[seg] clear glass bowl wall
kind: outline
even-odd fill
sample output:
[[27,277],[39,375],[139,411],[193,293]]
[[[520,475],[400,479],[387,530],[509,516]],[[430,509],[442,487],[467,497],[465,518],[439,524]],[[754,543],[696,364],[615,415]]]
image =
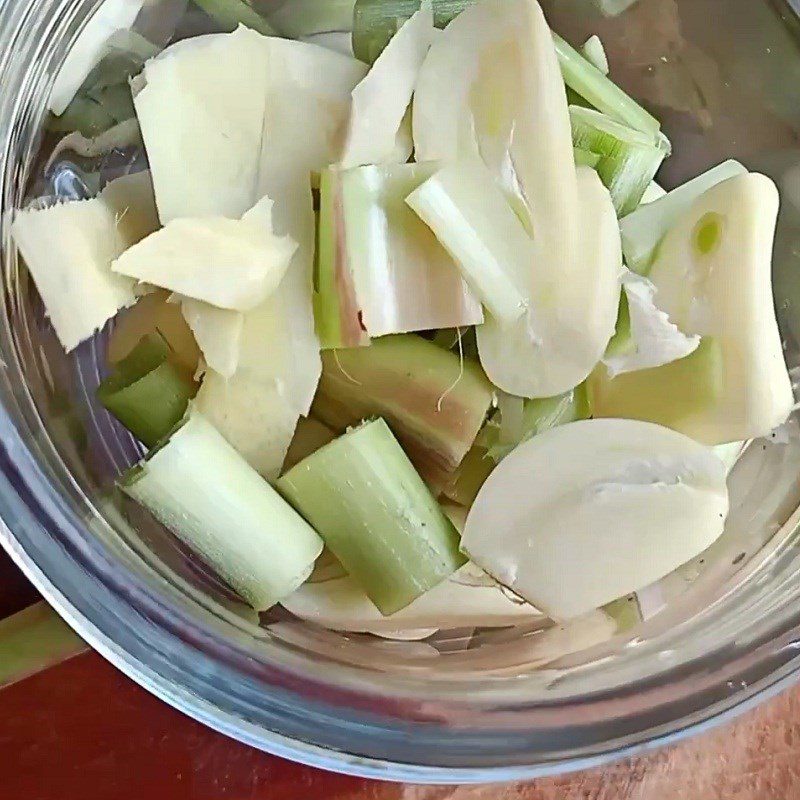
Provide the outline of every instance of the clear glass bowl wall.
[[[3,294],[0,324],[0,539],[25,572],[86,639],[138,682],[196,718],[257,747],[318,766],[386,778],[447,782],[507,779],[590,765],[707,725],[774,692],[794,679],[800,664],[800,560],[795,532],[800,516],[800,440],[795,419],[785,437],[752,445],[731,476],[733,511],[725,536],[706,554],[662,586],[666,609],[628,631],[596,617],[561,630],[543,623],[491,632],[449,631],[417,644],[326,632],[277,611],[258,621],[171,536],[114,492],[114,477],[141,455],[138,446],[92,399],[104,367],[107,330],[67,358],[61,351],[9,239],[9,211],[34,194],[70,194],[75,184],[42,180],[40,153],[48,87],[71,41],[95,6],[94,0],[9,0],[0,7],[0,178],[2,185]],[[800,31],[795,11],[783,0],[642,0],[618,18],[603,18],[590,0],[543,1],[553,27],[575,43],[599,32],[608,50],[615,79],[660,117],[676,151],[659,178],[669,188],[730,156],[771,175],[781,186],[783,203],[775,262],[775,299],[790,368],[800,366]]]

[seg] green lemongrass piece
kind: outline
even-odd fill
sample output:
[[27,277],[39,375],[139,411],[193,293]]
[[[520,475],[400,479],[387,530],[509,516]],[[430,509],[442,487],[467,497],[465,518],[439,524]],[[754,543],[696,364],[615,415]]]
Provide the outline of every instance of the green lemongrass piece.
[[210,566],[256,611],[266,610],[298,588],[309,576],[324,545],[315,532],[264,479],[259,476],[202,415],[193,411],[184,424],[140,465],[132,469],[120,482],[123,491],[147,509]]
[[454,474],[450,482],[442,488],[442,495],[457,504],[465,508],[471,507],[480,490],[497,465],[496,461],[488,455],[486,448],[477,444],[468,453]]
[[663,366],[621,374],[611,380],[605,365],[600,364],[588,381],[589,400],[593,415],[600,418],[624,418],[652,422],[679,430],[684,421],[704,412],[718,401],[724,390],[724,374],[722,356],[719,342],[707,336],[691,355]]
[[344,170],[332,168],[322,175],[319,233],[318,286],[315,305],[317,328],[323,349],[362,344],[365,334],[374,337],[403,333],[473,325],[483,322],[482,307],[463,279],[456,264],[422,220],[406,205],[405,198],[435,173],[439,165],[434,162],[360,167]]
[[608,76],[610,70],[607,56],[601,39],[597,35],[593,35],[582,45],[582,52],[586,59],[604,75]]
[[479,357],[477,346],[476,332],[474,327],[466,328],[444,329],[436,331],[430,341],[437,346],[445,350],[449,350],[463,358],[478,361]]
[[650,136],[620,123],[606,115],[594,110],[572,105],[569,110],[572,128],[573,144],[575,148],[597,154],[599,158],[595,168],[611,194],[618,215],[623,216],[637,208],[644,194],[668,152],[663,145],[655,144]]
[[666,234],[699,197],[719,183],[747,172],[746,168],[733,159],[720,164],[692,180],[680,186],[654,201],[641,206],[623,219],[620,223],[623,251],[629,269],[645,276],[649,271],[659,244]]
[[314,311],[316,331],[323,349],[360,347],[369,344],[370,338],[364,326],[353,280],[345,254],[337,251],[338,246],[346,244],[341,241],[340,234],[344,227],[344,212],[341,194],[339,190],[339,174],[333,170],[323,170],[318,176],[320,203],[317,228],[317,243],[315,275]]
[[[353,19],[353,50],[356,58],[370,64],[374,62],[400,27],[415,13],[420,9],[421,4],[420,0],[356,0]],[[432,8],[434,15],[434,23],[437,28],[443,28],[466,7],[473,4],[475,0],[432,0]]]
[[576,166],[585,166],[593,168],[596,168],[601,159],[600,155],[581,148],[573,148],[574,157]]
[[114,126],[116,120],[102,105],[95,100],[78,94],[73,100],[61,116],[51,116],[48,122],[48,127],[51,131],[65,133],[77,132],[87,137],[94,137]]
[[623,633],[631,630],[641,624],[643,618],[639,607],[637,595],[631,594],[603,606],[602,610],[617,623],[617,633]]
[[596,109],[633,128],[649,135],[654,140],[660,131],[660,123],[561,37],[554,32],[553,38],[565,84],[583,98]]
[[[487,455],[495,462],[499,462],[521,444],[537,435],[556,427],[573,422],[590,418],[591,414],[586,384],[582,384],[573,391],[557,397],[531,400],[526,400],[523,408],[521,421],[512,423],[511,428],[518,428],[518,434],[511,438],[507,434],[509,427],[503,419],[504,406],[500,405],[500,427],[487,427],[487,433],[482,442],[487,448]],[[511,406],[511,412],[516,415],[516,410]]]
[[45,602],[40,602],[20,612],[0,621],[0,688],[12,684],[88,650],[88,646],[72,630]]
[[239,25],[243,25],[265,36],[274,36],[279,34],[274,27],[245,0],[194,0],[192,1],[217,23],[221,31],[229,33],[234,31]]
[[467,561],[458,551],[458,534],[410,463],[385,421],[378,419],[353,430],[304,461],[279,480],[278,488],[317,529],[328,547],[384,615],[394,614],[451,575]]
[[526,272],[525,265],[532,262],[532,240],[489,171],[481,161],[476,159],[451,164],[436,173],[406,198],[406,202],[430,228],[461,270],[465,280],[495,318],[505,323],[512,323],[526,311],[525,288],[517,285],[515,277]]
[[312,413],[335,431],[342,432],[366,419],[380,415],[387,421],[418,471],[431,486],[438,489],[449,481],[475,440],[493,400],[493,388],[478,365],[417,336],[405,335],[381,338],[367,348],[345,349],[323,353],[323,372]]
[[116,365],[114,371],[98,388],[97,396],[102,405],[111,413],[137,438],[148,447],[152,447],[167,435],[184,416],[189,402],[196,393],[196,386],[190,376],[170,361],[169,347],[160,335],[150,335],[143,338],[130,354]]
[[330,32],[345,32],[352,31],[355,0],[285,0],[277,9],[269,14],[269,24],[283,36],[295,39]]

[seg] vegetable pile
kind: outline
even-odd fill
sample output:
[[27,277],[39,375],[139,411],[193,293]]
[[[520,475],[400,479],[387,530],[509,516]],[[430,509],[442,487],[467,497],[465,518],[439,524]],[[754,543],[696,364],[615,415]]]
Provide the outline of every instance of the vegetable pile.
[[[149,169],[110,182],[95,198],[17,211],[12,234],[66,351],[103,330],[112,317],[109,372],[96,397],[150,452],[118,482],[259,612],[281,603],[294,614],[333,629],[417,639],[445,627],[502,627],[544,614],[559,622],[579,617],[653,584],[707,549],[722,533],[728,511],[727,472],[745,444],[785,422],[795,404],[772,303],[771,260],[779,197],[772,181],[729,161],[666,194],[652,180],[672,149],[657,120],[612,82],[601,41],[593,36],[580,52],[551,31],[536,0],[360,0],[328,4],[329,21],[282,11],[266,18],[243,0],[196,0],[224,32],[179,39],[162,50],[128,30],[142,9],[141,0],[114,0],[90,23],[56,83],[51,108],[68,137],[58,146],[94,157],[105,148],[143,144]],[[301,39],[323,35],[353,11],[352,55]],[[113,110],[97,100],[110,87],[128,94]],[[69,123],[93,102],[97,108],[89,126]]]

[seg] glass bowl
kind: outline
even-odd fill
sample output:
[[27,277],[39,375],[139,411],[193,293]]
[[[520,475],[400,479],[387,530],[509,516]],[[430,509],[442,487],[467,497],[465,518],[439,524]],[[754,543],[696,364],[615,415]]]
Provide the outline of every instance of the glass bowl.
[[[624,602],[562,628],[540,621],[515,629],[442,632],[422,642],[400,642],[328,632],[278,611],[258,619],[165,531],[114,491],[114,477],[141,455],[138,446],[92,399],[101,376],[108,330],[64,357],[9,238],[10,212],[32,194],[81,195],[81,183],[43,178],[40,157],[48,91],[69,47],[96,6],[96,0],[10,0],[0,6],[0,159],[3,289],[0,329],[0,540],[16,562],[79,634],[130,677],[169,703],[213,728],[263,750],[323,768],[384,779],[450,783],[516,779],[596,765],[704,729],[768,697],[794,681],[800,666],[800,554],[796,532],[800,515],[800,438],[796,419],[769,440],[753,442],[731,475],[732,512],[725,535],[706,554],[640,595],[633,619]],[[576,43],[598,32],[607,46],[615,79],[660,117],[676,149],[659,178],[668,188],[731,156],[774,177],[782,189],[783,204],[775,261],[775,297],[789,365],[796,381],[800,354],[800,28],[792,5],[781,0],[641,0],[614,18],[600,13],[601,0],[549,0],[543,4],[554,28]],[[167,2],[172,12],[185,1]]]

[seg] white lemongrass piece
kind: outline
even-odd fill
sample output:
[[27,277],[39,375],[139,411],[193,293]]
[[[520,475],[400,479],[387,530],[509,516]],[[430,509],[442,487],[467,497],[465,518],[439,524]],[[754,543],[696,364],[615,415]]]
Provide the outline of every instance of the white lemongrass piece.
[[149,173],[142,172],[113,181],[97,198],[54,205],[44,209],[17,212],[12,227],[12,236],[32,276],[60,342],[68,352],[90,337],[121,309],[135,303],[134,280],[112,273],[111,264],[115,258],[158,227]]
[[468,518],[461,548],[483,569],[554,619],[571,619],[653,583],[707,549],[722,533],[729,506],[725,466],[711,450],[674,431],[653,424],[627,420],[593,420],[573,423],[546,432],[521,445],[498,466],[480,492]]
[[722,362],[723,385],[717,400],[681,422],[679,429],[706,445],[760,438],[787,420],[795,403],[775,313],[772,286],[772,254],[779,203],[778,191],[771,179],[759,174],[742,174],[714,186],[698,198],[663,239],[649,276],[657,289],[656,302],[683,332],[714,338],[720,347]]
[[675,225],[678,220],[704,192],[721,182],[738,175],[746,173],[746,169],[736,161],[728,160],[651,202],[646,202],[644,198],[639,208],[620,221],[623,251],[627,266],[632,270],[640,274],[647,274],[659,244],[668,231]]
[[225,309],[188,297],[174,296],[175,301],[180,302],[183,315],[199,346],[206,366],[227,379],[233,376],[238,366],[240,347],[244,318],[242,313]]
[[[272,382],[272,392],[286,399],[291,412],[299,416],[309,412],[321,375],[320,345],[315,330],[312,300],[316,226],[309,176],[340,160],[344,132],[350,109],[350,94],[368,70],[361,62],[313,45],[269,37],[268,44],[270,67],[263,141],[260,157],[259,192],[274,198],[273,223],[277,234],[291,236],[299,246],[282,284],[261,309],[251,312],[269,332],[269,337],[256,344],[260,366],[250,370],[250,374]],[[262,357],[267,346],[270,358]]]
[[416,631],[429,635],[439,629],[467,627],[503,627],[522,623],[542,616],[539,611],[501,586],[473,563],[468,563],[447,579],[400,611],[390,616],[383,616],[350,575],[318,583],[307,583],[281,604],[296,616],[332,630],[372,633],[379,636],[408,638]]
[[582,46],[582,51],[587,60],[594,66],[604,75],[608,75],[610,71],[609,63],[604,46],[600,37],[596,35],[592,35]]
[[241,27],[233,33],[206,35],[178,42],[147,63],[141,77],[146,85],[135,95],[134,103],[153,176],[158,209],[163,224],[182,217],[226,216],[238,220],[263,194],[256,196],[270,66],[268,40],[251,30]]
[[297,243],[287,236],[276,236],[272,231],[272,200],[264,198],[239,221],[221,217],[184,218],[174,220],[121,255],[111,267],[116,272],[225,309],[247,311],[263,303],[279,286],[297,249]]
[[290,594],[306,580],[323,548],[321,537],[261,477],[256,474],[202,415],[194,411],[180,428],[140,466],[135,468],[121,483],[122,490],[145,507],[214,569],[256,610],[265,610]]
[[105,0],[99,7],[81,32],[70,50],[55,79],[47,107],[56,115],[60,116],[74,98],[86,79],[105,54],[108,42],[118,31],[128,29],[132,26],[143,6],[143,0]]
[[430,2],[424,2],[421,8],[398,30],[364,79],[353,91],[351,115],[341,163],[343,168],[383,163],[389,160],[395,148],[396,138],[412,96],[421,67],[433,39],[434,23]]
[[406,202],[430,228],[461,270],[465,280],[495,318],[502,323],[512,323],[525,313],[527,306],[525,296],[531,264],[535,255],[533,242],[491,174],[479,158],[452,163],[440,170],[407,197]]
[[528,311],[511,326],[490,318],[478,330],[481,363],[492,381],[506,392],[523,397],[550,397],[569,391],[584,380],[602,356],[616,324],[621,266],[618,225],[611,200],[593,169],[576,171],[564,85],[550,30],[535,0],[488,0],[465,9],[434,41],[421,71],[414,97],[413,122],[416,159],[444,161],[479,156],[513,201],[526,226],[534,235],[535,252],[525,288]]
[[667,314],[655,305],[656,287],[647,279],[629,271],[622,277],[623,289],[627,299],[630,318],[631,341],[629,349],[621,353],[604,357],[603,362],[607,367],[610,379],[620,374],[661,366],[688,356],[698,348],[701,340],[700,336],[689,336],[683,333],[670,320]]
[[320,264],[330,274],[341,275],[337,289],[351,281],[360,312],[359,322],[370,336],[377,337],[399,333],[468,326],[481,323],[484,318],[480,303],[462,277],[456,265],[428,227],[406,204],[406,198],[436,171],[438,164],[415,163],[360,167],[349,170],[331,170],[323,180],[323,227],[334,240],[334,246],[326,252],[331,257]]

